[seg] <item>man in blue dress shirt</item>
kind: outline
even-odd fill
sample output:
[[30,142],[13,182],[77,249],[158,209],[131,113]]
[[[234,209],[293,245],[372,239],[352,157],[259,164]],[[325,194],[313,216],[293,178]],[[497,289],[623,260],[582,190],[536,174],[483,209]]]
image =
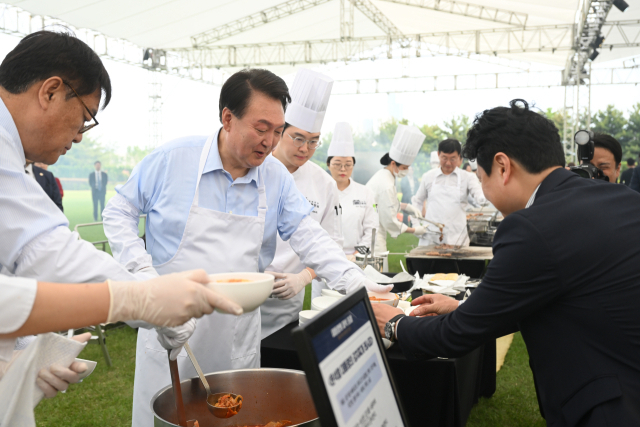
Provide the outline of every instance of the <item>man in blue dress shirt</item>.
[[[309,217],[312,207],[298,190],[291,175],[281,163],[269,155],[281,137],[285,122],[284,112],[290,99],[285,82],[268,70],[242,70],[229,78],[222,88],[219,103],[221,128],[209,137],[187,137],[173,141],[157,149],[135,167],[128,182],[116,189],[118,194],[110,200],[103,214],[105,230],[115,258],[133,273],[153,275],[191,268],[203,268],[209,273],[248,271],[264,271],[274,258],[277,233],[299,255],[304,264],[310,266],[334,288],[349,291],[365,286],[370,290],[385,291],[390,287],[378,285],[366,279],[360,268],[347,260],[341,248],[318,223]],[[177,358],[181,374],[185,377],[197,375],[181,348],[188,338],[204,372],[260,367],[260,312],[256,310],[238,317],[217,313],[199,319],[176,328],[140,329],[138,336],[134,390],[133,426],[153,426],[150,400],[157,391],[170,384],[166,350],[170,348],[172,358]],[[147,213],[146,246],[138,236],[139,213]]]

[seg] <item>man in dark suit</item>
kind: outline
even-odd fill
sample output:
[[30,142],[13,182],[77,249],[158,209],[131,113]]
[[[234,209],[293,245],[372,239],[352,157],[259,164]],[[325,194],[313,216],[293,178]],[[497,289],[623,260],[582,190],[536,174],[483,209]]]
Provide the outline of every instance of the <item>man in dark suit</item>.
[[620,183],[625,185],[630,186],[630,184],[635,167],[635,159],[631,158],[627,158],[627,164],[628,168],[623,172],[621,173],[620,178]]
[[541,409],[549,426],[640,426],[640,246],[637,241],[640,231],[640,197],[625,186],[585,179],[564,169],[564,155],[558,132],[552,122],[530,110],[523,100],[513,100],[511,106],[486,110],[476,118],[463,151],[466,158],[476,158],[484,194],[505,216],[495,235],[493,246],[494,256],[480,285],[463,304],[442,295],[417,298],[422,314],[441,314],[433,317],[403,317],[392,307],[376,304],[374,308],[379,326],[398,342],[408,359],[460,356],[494,338],[520,330],[527,346]]
[[[104,209],[106,192],[106,188],[108,181],[108,176],[105,172],[101,171],[101,162],[99,161],[94,162],[95,171],[89,175],[89,184],[92,190],[93,212],[94,220],[98,222],[98,213],[101,217]],[[98,204],[100,204],[100,207],[98,211]]]
[[64,211],[62,203],[62,198],[56,181],[54,175],[50,172],[44,169],[34,165],[31,161],[27,160],[27,164],[25,168],[25,173],[33,177],[43,189],[45,192],[61,211]]

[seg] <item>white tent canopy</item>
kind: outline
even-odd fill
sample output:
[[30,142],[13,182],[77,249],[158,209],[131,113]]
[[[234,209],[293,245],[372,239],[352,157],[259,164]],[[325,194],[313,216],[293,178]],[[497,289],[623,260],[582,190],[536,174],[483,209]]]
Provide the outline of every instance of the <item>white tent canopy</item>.
[[[221,65],[229,70],[255,62],[262,65],[298,65],[305,61],[274,60],[272,64],[264,62],[264,55],[279,56],[263,46],[268,43],[296,42],[300,44],[299,50],[305,50],[304,42],[311,41],[307,48],[314,61],[322,54],[331,59],[332,55],[319,52],[337,48],[330,40],[339,41],[341,36],[341,7],[350,0],[290,0],[285,3],[280,0],[137,0],[15,0],[6,2],[34,14],[54,17],[79,28],[88,28],[114,38],[124,39],[144,48],[168,49],[193,49],[193,36],[201,39],[217,29],[226,35],[230,28],[246,27],[246,23],[238,20],[264,11],[248,29],[205,45],[207,53],[213,51],[207,59],[200,57],[204,65]],[[490,54],[494,46],[497,57],[564,67],[573,42],[571,32],[552,27],[559,26],[565,28],[579,20],[577,13],[583,2],[578,0],[469,0],[462,2],[447,0],[351,0],[354,4],[352,37],[356,39],[377,37],[381,40],[368,41],[359,46],[366,50],[385,43],[383,39],[389,35],[389,25],[396,32],[393,38],[421,34],[420,40],[432,47],[448,45],[457,52],[478,52]],[[613,50],[603,49],[597,63],[640,54],[640,0],[628,0],[630,7],[623,13],[612,6],[606,22],[627,21],[622,34],[619,27],[611,26],[602,29],[606,36],[605,44],[614,46]],[[378,25],[363,13],[367,8],[382,17],[382,25]],[[226,63],[231,47],[241,57],[234,63]],[[447,8],[457,13],[430,9],[437,3],[442,10]],[[279,18],[273,16],[285,15],[287,10],[295,13]],[[255,48],[256,44],[263,47],[258,54]],[[510,25],[504,17],[513,17]],[[631,20],[637,20],[637,25],[630,25]],[[351,52],[358,52],[357,45]],[[527,25],[522,28],[523,18]]]

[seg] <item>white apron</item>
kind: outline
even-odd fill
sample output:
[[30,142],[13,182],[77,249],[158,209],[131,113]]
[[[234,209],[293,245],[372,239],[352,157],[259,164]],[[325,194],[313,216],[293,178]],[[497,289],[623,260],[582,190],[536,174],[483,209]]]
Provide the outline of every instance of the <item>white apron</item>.
[[[457,174],[457,186],[454,192],[453,187],[442,184],[436,184],[434,179],[428,198],[428,204],[425,219],[444,224],[443,235],[443,242],[439,240],[439,234],[426,234],[420,238],[419,245],[423,246],[443,244],[469,246],[469,238],[467,228],[466,213],[461,205],[460,198],[460,193],[461,181],[459,171]],[[428,231],[434,231],[439,233],[439,229],[434,225],[426,223],[428,226]]]
[[[264,183],[259,171],[259,204],[257,217],[245,216],[205,209],[198,206],[200,179],[212,144],[217,142],[213,134],[207,141],[201,153],[195,194],[182,238],[176,254],[167,262],[153,267],[161,274],[165,274],[199,268],[205,269],[209,274],[228,272],[257,272],[259,268],[259,255],[263,239],[267,207]],[[215,312],[198,319],[196,329],[189,341],[204,373],[233,369],[258,368],[260,363],[260,309],[238,316]],[[138,333],[133,404],[133,427],[150,427],[154,425],[150,402],[155,393],[171,383],[167,351],[158,343],[156,330],[140,329]],[[181,380],[197,375],[183,348],[177,359]]]

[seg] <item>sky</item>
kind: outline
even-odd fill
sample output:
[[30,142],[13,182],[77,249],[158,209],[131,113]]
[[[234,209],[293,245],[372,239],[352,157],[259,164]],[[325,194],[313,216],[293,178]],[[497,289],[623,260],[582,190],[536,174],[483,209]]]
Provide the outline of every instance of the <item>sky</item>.
[[[150,82],[154,79],[161,82],[162,120],[162,143],[187,135],[201,135],[213,133],[220,124],[218,117],[218,103],[219,87],[172,76],[155,75],[144,69],[104,59],[104,63],[112,79],[113,95],[110,105],[96,116],[101,124],[86,135],[123,153],[127,146],[154,146],[150,136]],[[408,119],[413,125],[440,124],[444,121],[462,114],[472,117],[485,109],[507,104],[511,99],[522,98],[542,109],[562,109],[564,101],[564,87],[543,88],[466,90],[417,93],[354,95],[334,95],[330,100],[322,131],[329,134],[337,122],[348,121],[356,133],[376,129],[379,124],[393,117]],[[397,59],[372,62],[368,61],[348,65],[334,64],[317,67],[318,71],[324,72],[337,80],[398,75],[423,76],[520,71],[507,67],[468,59],[449,57],[432,57],[428,58]],[[600,85],[591,88],[591,108],[592,112],[611,104],[625,112],[640,100],[640,85]],[[0,54],[3,58],[19,41],[18,37],[2,34],[0,38]],[[540,70],[559,70],[553,67],[533,64],[530,68]],[[293,80],[293,73],[282,76],[289,85]],[[595,64],[599,67],[616,65],[620,62]]]

